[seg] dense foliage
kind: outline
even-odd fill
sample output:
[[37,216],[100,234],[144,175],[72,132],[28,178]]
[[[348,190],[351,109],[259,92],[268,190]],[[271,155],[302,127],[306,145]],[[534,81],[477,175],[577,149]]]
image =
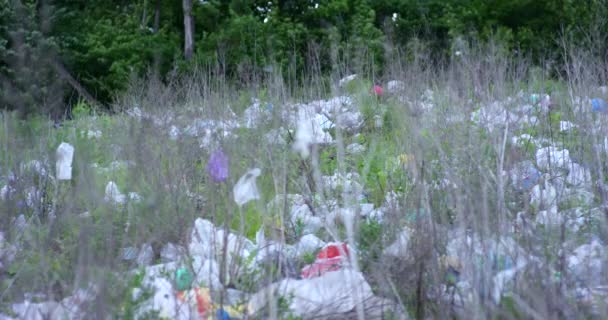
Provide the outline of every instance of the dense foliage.
[[[487,39],[497,38],[506,43],[508,48],[534,57],[537,62],[547,59],[559,59],[561,35],[568,34],[581,41],[589,33],[600,35],[597,46],[600,54],[606,50],[606,42],[599,41],[606,32],[606,0],[303,0],[209,0],[205,1],[149,0],[132,1],[68,0],[43,1],[23,0],[0,0],[0,104],[6,108],[23,110],[28,113],[44,108],[44,112],[59,110],[66,98],[78,96],[59,82],[55,63],[63,65],[91,96],[105,103],[126,86],[130,75],[141,75],[150,69],[164,77],[172,71],[188,71],[195,65],[211,66],[219,74],[233,80],[249,82],[274,71],[298,80],[308,72],[355,71],[382,75],[387,43],[394,47],[406,46],[412,39],[421,39],[441,58],[449,54],[455,38]],[[194,56],[191,62],[183,59],[184,19],[183,3],[191,3],[194,23]],[[335,70],[338,61],[356,70]]]

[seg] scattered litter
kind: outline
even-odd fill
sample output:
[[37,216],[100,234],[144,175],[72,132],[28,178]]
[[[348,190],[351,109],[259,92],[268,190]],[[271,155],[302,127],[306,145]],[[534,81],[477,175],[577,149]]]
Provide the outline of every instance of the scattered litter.
[[571,131],[576,128],[577,128],[577,126],[571,122],[567,121],[560,121],[560,127],[559,131],[562,132],[567,132]]
[[608,113],[608,103],[604,100],[600,98],[595,98],[591,100],[592,106],[592,110],[593,112]]
[[177,269],[175,273],[175,284],[178,291],[181,291],[188,290],[192,287],[193,278],[192,274],[189,269],[183,267],[178,269]]
[[132,261],[136,259],[138,255],[138,249],[134,247],[125,247],[127,248],[122,248],[121,252],[121,259],[125,261]]
[[90,139],[98,139],[102,137],[102,132],[99,130],[88,130],[87,133],[87,138]]
[[301,278],[308,279],[318,277],[328,272],[340,270],[349,263],[349,247],[344,243],[332,243],[325,246],[317,255],[313,264],[307,265],[301,270]]
[[324,241],[323,241],[313,234],[305,234],[298,242],[295,247],[296,253],[297,255],[301,256],[305,254],[309,254],[326,245]]
[[153,249],[151,245],[146,243],[147,244],[143,244],[136,259],[137,265],[141,267],[141,266],[145,266],[150,265],[153,261],[154,257],[154,253]]
[[267,305],[269,300],[279,296],[288,297],[290,311],[296,316],[316,317],[321,318],[325,317],[338,318],[341,314],[353,311],[358,305],[362,305],[374,296],[369,285],[366,281],[362,273],[349,269],[344,269],[332,272],[328,272],[316,278],[300,280],[285,279],[271,285],[252,296],[248,305],[249,314],[255,315]]
[[179,246],[172,243],[167,243],[166,245],[161,248],[160,254],[161,262],[165,263],[170,262],[178,261],[180,258],[185,252],[185,248]]
[[169,135],[172,141],[173,140],[177,140],[181,134],[181,132],[179,128],[177,126],[173,125],[172,125],[169,130]]
[[74,147],[68,143],[62,142],[59,146],[56,153],[56,176],[58,180],[72,180],[72,164],[74,153]]
[[256,168],[250,170],[244,175],[240,178],[236,184],[233,189],[234,201],[241,207],[248,202],[252,200],[256,200],[260,199],[260,195],[256,183],[256,178],[260,176],[261,172],[260,168]]
[[382,87],[378,85],[374,85],[373,88],[373,93],[378,97],[384,96],[383,95],[384,91]]
[[523,191],[527,191],[533,188],[538,182],[542,174],[536,169],[531,161],[524,161],[515,165],[514,169],[511,170],[511,180],[514,187],[518,190]]
[[307,158],[310,153],[309,147],[314,144],[328,144],[333,143],[333,138],[329,133],[324,131],[324,127],[329,128],[334,124],[326,117],[319,114],[312,114],[304,109],[298,111],[297,125],[295,137],[293,145],[293,149],[300,154],[302,158]]
[[549,171],[549,168],[555,168],[566,169],[570,166],[571,162],[569,150],[565,149],[560,150],[555,147],[545,147],[537,150],[536,155],[536,161],[538,168],[544,171]]
[[592,283],[598,279],[601,279],[601,275],[604,269],[604,263],[606,255],[606,251],[604,245],[598,240],[593,239],[590,243],[582,245],[575,249],[572,255],[567,258],[567,264],[568,268],[575,280],[585,283]]
[[226,259],[225,266],[231,270],[240,267],[234,262],[241,258],[246,259],[250,256],[255,247],[253,243],[245,237],[231,233],[221,229],[216,228],[210,221],[204,219],[198,218],[195,222],[191,235],[190,242],[188,246],[189,254],[194,257],[194,269],[195,275],[199,272],[200,268],[206,269],[205,272],[209,272],[210,268],[203,268],[206,259],[212,259],[206,265],[214,265],[216,261],[221,261],[220,259],[223,255],[223,249],[226,249]]
[[260,101],[258,99],[254,99],[253,104],[246,109],[243,114],[243,123],[244,127],[249,128],[249,129],[258,127],[262,123],[270,118],[272,109],[272,104],[269,103],[263,108]]
[[303,235],[316,233],[322,226],[322,221],[320,217],[313,215],[313,213],[310,209],[307,204],[299,204],[292,207],[290,214],[291,219],[291,223],[297,228],[298,233]]
[[365,146],[362,145],[358,143],[352,143],[346,147],[346,151],[351,154],[353,155],[357,155],[362,153],[366,150]]
[[543,186],[537,184],[532,188],[530,198],[530,204],[534,206],[539,209],[548,209],[557,205],[557,191],[555,187],[549,182],[545,181]]
[[392,80],[387,83],[387,92],[393,94],[405,91],[406,87],[405,83],[403,81],[397,80]]
[[569,172],[566,178],[566,182],[571,185],[578,187],[583,187],[591,185],[591,175],[589,170],[577,163],[572,163],[569,169]]
[[339,87],[343,87],[344,86],[350,82],[356,79],[359,76],[356,74],[352,74],[350,75],[345,77],[339,80]]
[[133,192],[129,193],[128,196],[121,193],[116,184],[111,180],[106,186],[105,190],[105,194],[104,201],[115,204],[125,204],[127,201],[127,199],[132,201],[137,202],[141,201],[141,197],[137,193]]
[[409,245],[410,239],[413,232],[414,231],[407,227],[400,232],[395,241],[384,250],[384,254],[395,257],[404,258],[408,257]]

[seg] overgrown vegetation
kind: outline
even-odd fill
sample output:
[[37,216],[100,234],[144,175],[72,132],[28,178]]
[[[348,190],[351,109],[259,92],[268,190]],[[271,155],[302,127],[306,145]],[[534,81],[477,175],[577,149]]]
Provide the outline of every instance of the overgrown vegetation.
[[[433,62],[442,62],[454,53],[466,50],[459,39],[485,41],[498,38],[509,52],[516,52],[519,57],[532,57],[535,64],[548,68],[548,72],[559,73],[563,56],[559,39],[563,36],[570,36],[571,45],[580,45],[589,40],[586,36],[591,30],[598,55],[605,51],[607,3],[603,0],[572,1],[530,0],[491,1],[461,0],[403,0],[260,1],[250,0],[168,1],[164,0],[120,1],[45,1],[3,0],[0,4],[0,71],[2,77],[1,103],[7,110],[20,109],[25,113],[53,114],[60,119],[64,110],[61,101],[74,106],[78,95],[109,105],[116,94],[124,92],[132,76],[142,76],[152,69],[162,79],[167,80],[176,73],[188,73],[203,65],[215,77],[221,76],[243,87],[280,74],[293,90],[310,78],[348,72],[335,69],[332,58],[349,62],[343,66],[366,74],[370,79],[392,75],[390,63],[399,48],[412,44],[429,48]],[[193,56],[184,59],[184,4],[190,4],[193,21]]]
[[[506,55],[502,47],[472,45],[445,64],[432,65],[431,52],[414,46],[402,55],[416,60],[390,60],[391,77],[403,82],[398,88],[389,90],[381,96],[373,95],[372,82],[361,76],[342,87],[319,74],[303,87],[292,88],[279,75],[239,88],[201,71],[190,78],[176,77],[164,84],[153,77],[132,82],[130,89],[116,100],[115,109],[125,111],[110,116],[81,101],[73,109],[73,117],[57,126],[40,116],[24,122],[15,113],[3,112],[0,139],[3,194],[0,230],[5,234],[4,246],[15,245],[15,255],[0,273],[0,305],[9,305],[33,292],[43,293],[44,299],[61,300],[78,288],[96,287],[97,298],[90,310],[96,314],[131,319],[150,295],[148,291],[131,300],[132,289],[142,286],[141,275],[134,274],[135,262],[124,257],[125,248],[152,246],[152,264],[160,263],[160,249],[169,242],[188,247],[194,219],[202,217],[255,241],[259,229],[269,240],[294,244],[304,235],[305,222],[290,220],[290,207],[266,204],[286,194],[301,194],[321,218],[329,207],[356,208],[363,202],[383,210],[382,218],[365,217],[354,219],[354,236],[349,233],[349,219],[336,217],[315,234],[324,241],[343,241],[357,249],[358,266],[378,296],[397,302],[401,308],[394,312],[418,317],[559,318],[594,317],[598,312],[571,293],[584,285],[593,288],[604,286],[605,266],[600,276],[584,283],[566,261],[575,248],[592,240],[607,241],[604,211],[606,174],[605,114],[591,113],[588,97],[607,97],[600,87],[606,83],[606,57],[566,45],[562,49],[569,64],[562,65],[566,78],[545,77],[550,70],[531,68],[527,61]],[[291,104],[343,95],[348,95],[365,121],[358,130],[329,129],[335,143],[314,147],[310,158],[303,159],[291,149],[295,130],[283,116]],[[540,219],[550,211],[545,200],[533,201],[534,191],[523,189],[509,176],[523,160],[538,161],[537,150],[549,146],[569,149],[571,159],[589,171],[593,182],[579,189],[569,185],[555,197],[562,222],[550,223]],[[223,285],[250,293],[290,273],[280,258],[253,272],[239,273],[237,269],[252,263],[234,256],[235,265],[222,270]],[[501,253],[500,240],[525,252],[526,266],[519,270],[502,300],[493,301],[492,278],[496,273],[515,267],[521,257]],[[232,186],[249,168],[261,168],[260,199],[238,207],[232,199]],[[72,181],[54,180],[55,149],[63,141],[76,147]],[[205,170],[210,153],[220,148],[229,156],[230,174],[227,182],[212,182]],[[317,178],[348,173],[362,188],[360,195],[344,184],[331,189]],[[254,97],[269,117],[248,128],[241,124]],[[118,205],[108,201],[105,187],[112,180],[125,195],[135,191],[139,196]],[[562,184],[570,169],[545,170],[535,185]],[[405,229],[408,235],[407,253],[386,254]],[[455,254],[451,248],[466,232],[473,241]],[[314,251],[294,262],[298,268],[314,260]],[[507,111],[524,119],[488,120]],[[346,62],[334,61],[336,71],[354,68]],[[279,298],[278,309],[288,313],[289,303]],[[214,120],[224,124],[209,133],[205,131]],[[570,121],[577,129],[560,130],[563,121]],[[352,143],[359,143],[365,151],[353,152]],[[551,105],[544,105],[541,96],[550,94]],[[478,253],[476,240],[488,249]],[[345,74],[332,74],[331,79],[340,79]],[[512,140],[527,133],[526,140]]]

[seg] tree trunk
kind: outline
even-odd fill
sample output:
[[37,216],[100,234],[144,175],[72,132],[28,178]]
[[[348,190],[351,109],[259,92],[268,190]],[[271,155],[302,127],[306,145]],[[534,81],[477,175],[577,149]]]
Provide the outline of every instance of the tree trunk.
[[142,28],[146,28],[147,26],[147,6],[148,2],[149,1],[145,0],[143,2],[143,10],[142,15],[141,26]]
[[156,0],[155,11],[154,19],[153,32],[154,33],[156,34],[159,30],[160,26],[160,14],[161,4],[161,0]]
[[184,41],[185,39],[184,46],[184,56],[186,60],[190,60],[193,56],[194,40],[194,26],[191,13],[192,9],[192,0],[182,0],[182,4],[184,16]]
[[[161,4],[161,0],[156,0],[154,17],[153,28],[153,33],[156,34],[159,32],[160,26],[160,18]],[[161,56],[159,51],[157,48],[154,53],[153,64],[153,70],[154,74],[158,76],[160,73]]]

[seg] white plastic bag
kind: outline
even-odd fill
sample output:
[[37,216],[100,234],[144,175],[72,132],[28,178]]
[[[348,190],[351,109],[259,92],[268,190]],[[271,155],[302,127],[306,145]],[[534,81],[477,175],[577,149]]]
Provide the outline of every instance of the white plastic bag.
[[112,181],[109,181],[105,189],[105,201],[117,204],[122,204],[126,202],[126,197],[125,195],[121,193],[116,184]]
[[339,271],[328,272],[321,276],[311,279],[298,280],[286,279],[268,286],[252,296],[248,305],[248,311],[253,315],[268,304],[268,298],[272,293],[282,296],[291,297],[289,307],[290,311],[297,316],[315,315],[320,318],[324,316],[339,315],[350,311],[372,298],[373,294],[370,286],[366,281],[362,273],[349,269],[337,270]]
[[242,206],[249,201],[254,200],[260,199],[259,191],[256,184],[256,180],[259,175],[260,177],[261,171],[258,167],[250,170],[244,175],[241,177],[233,188],[234,200],[239,206]]
[[56,155],[57,159],[56,166],[56,175],[58,180],[71,180],[72,176],[72,164],[74,152],[74,147],[68,143],[62,142],[58,147]]

